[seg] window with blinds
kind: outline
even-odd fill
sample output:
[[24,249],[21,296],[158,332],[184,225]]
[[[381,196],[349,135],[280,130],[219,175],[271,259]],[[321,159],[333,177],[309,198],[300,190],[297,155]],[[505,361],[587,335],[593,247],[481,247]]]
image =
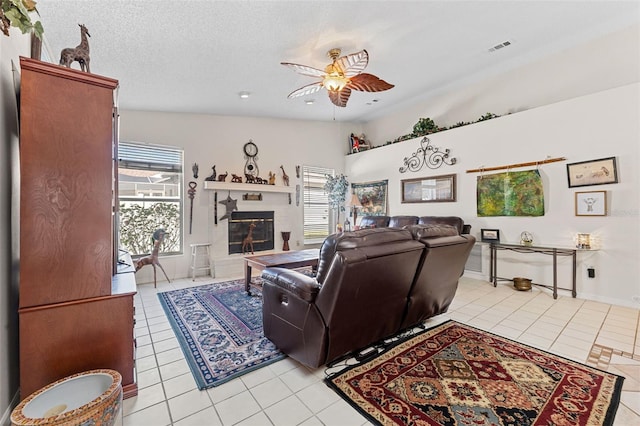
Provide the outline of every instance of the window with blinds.
[[326,175],[334,176],[335,170],[326,168],[309,166],[303,166],[303,201],[304,223],[304,244],[313,244],[322,243],[329,234],[330,224],[330,220],[328,196],[324,189],[326,181]]
[[119,206],[118,217],[120,246],[134,256],[148,254],[152,249],[152,235],[155,230],[161,228],[165,230],[165,237],[159,253],[170,254],[182,253],[183,205],[182,189],[183,183],[183,150],[179,148],[140,143],[120,141],[118,147],[118,192]]

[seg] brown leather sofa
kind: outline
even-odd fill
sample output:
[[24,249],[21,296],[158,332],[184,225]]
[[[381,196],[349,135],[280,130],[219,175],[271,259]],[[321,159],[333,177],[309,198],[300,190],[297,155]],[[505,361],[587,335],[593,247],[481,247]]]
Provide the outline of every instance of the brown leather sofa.
[[457,228],[460,234],[469,234],[470,232],[471,226],[464,223],[460,217],[452,216],[416,216],[399,215],[395,216],[363,216],[360,221],[360,228],[370,228],[393,227],[401,228],[405,226],[419,224],[444,224],[451,225]]
[[448,225],[413,225],[403,229],[393,227],[365,229],[328,236],[320,249],[317,276],[311,277],[296,271],[282,268],[268,268],[263,271],[263,323],[265,336],[285,353],[307,366],[316,367],[330,362],[344,355],[369,346],[435,315],[446,312],[456,292],[458,281],[475,240],[473,236],[461,236],[455,227]]

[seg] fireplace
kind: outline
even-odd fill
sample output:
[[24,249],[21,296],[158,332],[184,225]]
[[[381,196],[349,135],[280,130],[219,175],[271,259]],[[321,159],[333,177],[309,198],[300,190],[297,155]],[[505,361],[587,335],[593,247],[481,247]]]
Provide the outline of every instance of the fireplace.
[[[228,249],[229,254],[242,253],[243,240],[247,237],[251,224],[255,225],[252,232],[254,252],[274,249],[274,211],[233,211],[228,224],[228,234],[229,236]],[[250,246],[246,246],[244,252],[251,252]]]

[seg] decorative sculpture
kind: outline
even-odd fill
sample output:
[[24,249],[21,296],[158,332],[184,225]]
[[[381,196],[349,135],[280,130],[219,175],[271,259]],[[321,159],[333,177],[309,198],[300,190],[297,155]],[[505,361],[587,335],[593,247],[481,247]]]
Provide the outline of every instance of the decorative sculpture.
[[231,199],[230,195],[228,195],[228,197],[224,200],[219,202],[219,204],[225,205],[226,209],[226,213],[219,219],[221,220],[228,219],[231,215],[232,211],[237,210],[237,200]]
[[245,254],[250,246],[251,255],[252,254],[254,254],[253,237],[252,233],[256,226],[254,222],[251,222],[249,225],[248,232],[247,236],[243,239],[242,248],[242,253]]
[[88,30],[83,24],[79,24],[81,32],[81,42],[76,48],[66,48],[61,51],[61,55],[59,65],[70,68],[73,61],[78,61],[82,71],[90,72],[90,51],[87,37],[90,37]]
[[431,145],[429,138],[425,137],[420,142],[421,147],[409,157],[404,157],[404,166],[399,168],[400,173],[404,173],[408,171],[413,171],[413,172],[421,170],[424,165],[431,169],[436,169],[443,165],[443,164],[452,165],[456,164],[456,158],[449,158],[450,150],[446,149],[440,152],[439,148]]
[[205,181],[216,181],[216,171],[215,166],[216,165],[212,166],[212,173],[209,177],[205,178]]
[[228,172],[224,172],[226,173],[224,174],[219,175],[217,180],[219,181],[217,182],[225,182],[227,175],[228,177]]
[[197,179],[198,177],[199,168],[198,163],[194,163],[192,167],[193,175],[194,179]]
[[275,173],[274,173],[270,171],[269,174],[268,184],[271,185],[275,185],[275,181],[276,177]]
[[238,183],[242,183],[242,177],[232,173],[232,177],[231,182]]
[[282,165],[280,167],[282,171],[283,175],[283,181],[285,186],[289,186],[289,177],[286,173]]
[[193,210],[193,202],[196,192],[197,183],[191,180],[188,184],[189,188],[187,192],[190,200],[190,207],[189,228],[189,234],[193,233],[192,232]]
[[162,244],[164,237],[166,233],[165,230],[160,228],[155,231],[152,236],[153,248],[151,255],[143,257],[137,260],[135,268],[135,273],[139,270],[144,266],[150,264],[153,266],[154,272],[154,289],[157,285],[156,276],[156,265],[159,266],[162,271],[168,282],[171,282],[161,264],[160,264],[158,259],[159,249]]

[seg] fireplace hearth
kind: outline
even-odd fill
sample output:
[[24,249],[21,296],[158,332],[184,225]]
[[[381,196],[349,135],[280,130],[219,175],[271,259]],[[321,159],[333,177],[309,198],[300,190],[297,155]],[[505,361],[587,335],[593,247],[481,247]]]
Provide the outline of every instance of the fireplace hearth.
[[[269,250],[274,250],[274,211],[233,211],[228,224],[228,233],[229,237],[228,248],[230,254],[242,253],[243,240],[246,238],[252,223],[255,225],[252,232],[254,252]],[[251,252],[250,247],[245,247],[245,251]]]

